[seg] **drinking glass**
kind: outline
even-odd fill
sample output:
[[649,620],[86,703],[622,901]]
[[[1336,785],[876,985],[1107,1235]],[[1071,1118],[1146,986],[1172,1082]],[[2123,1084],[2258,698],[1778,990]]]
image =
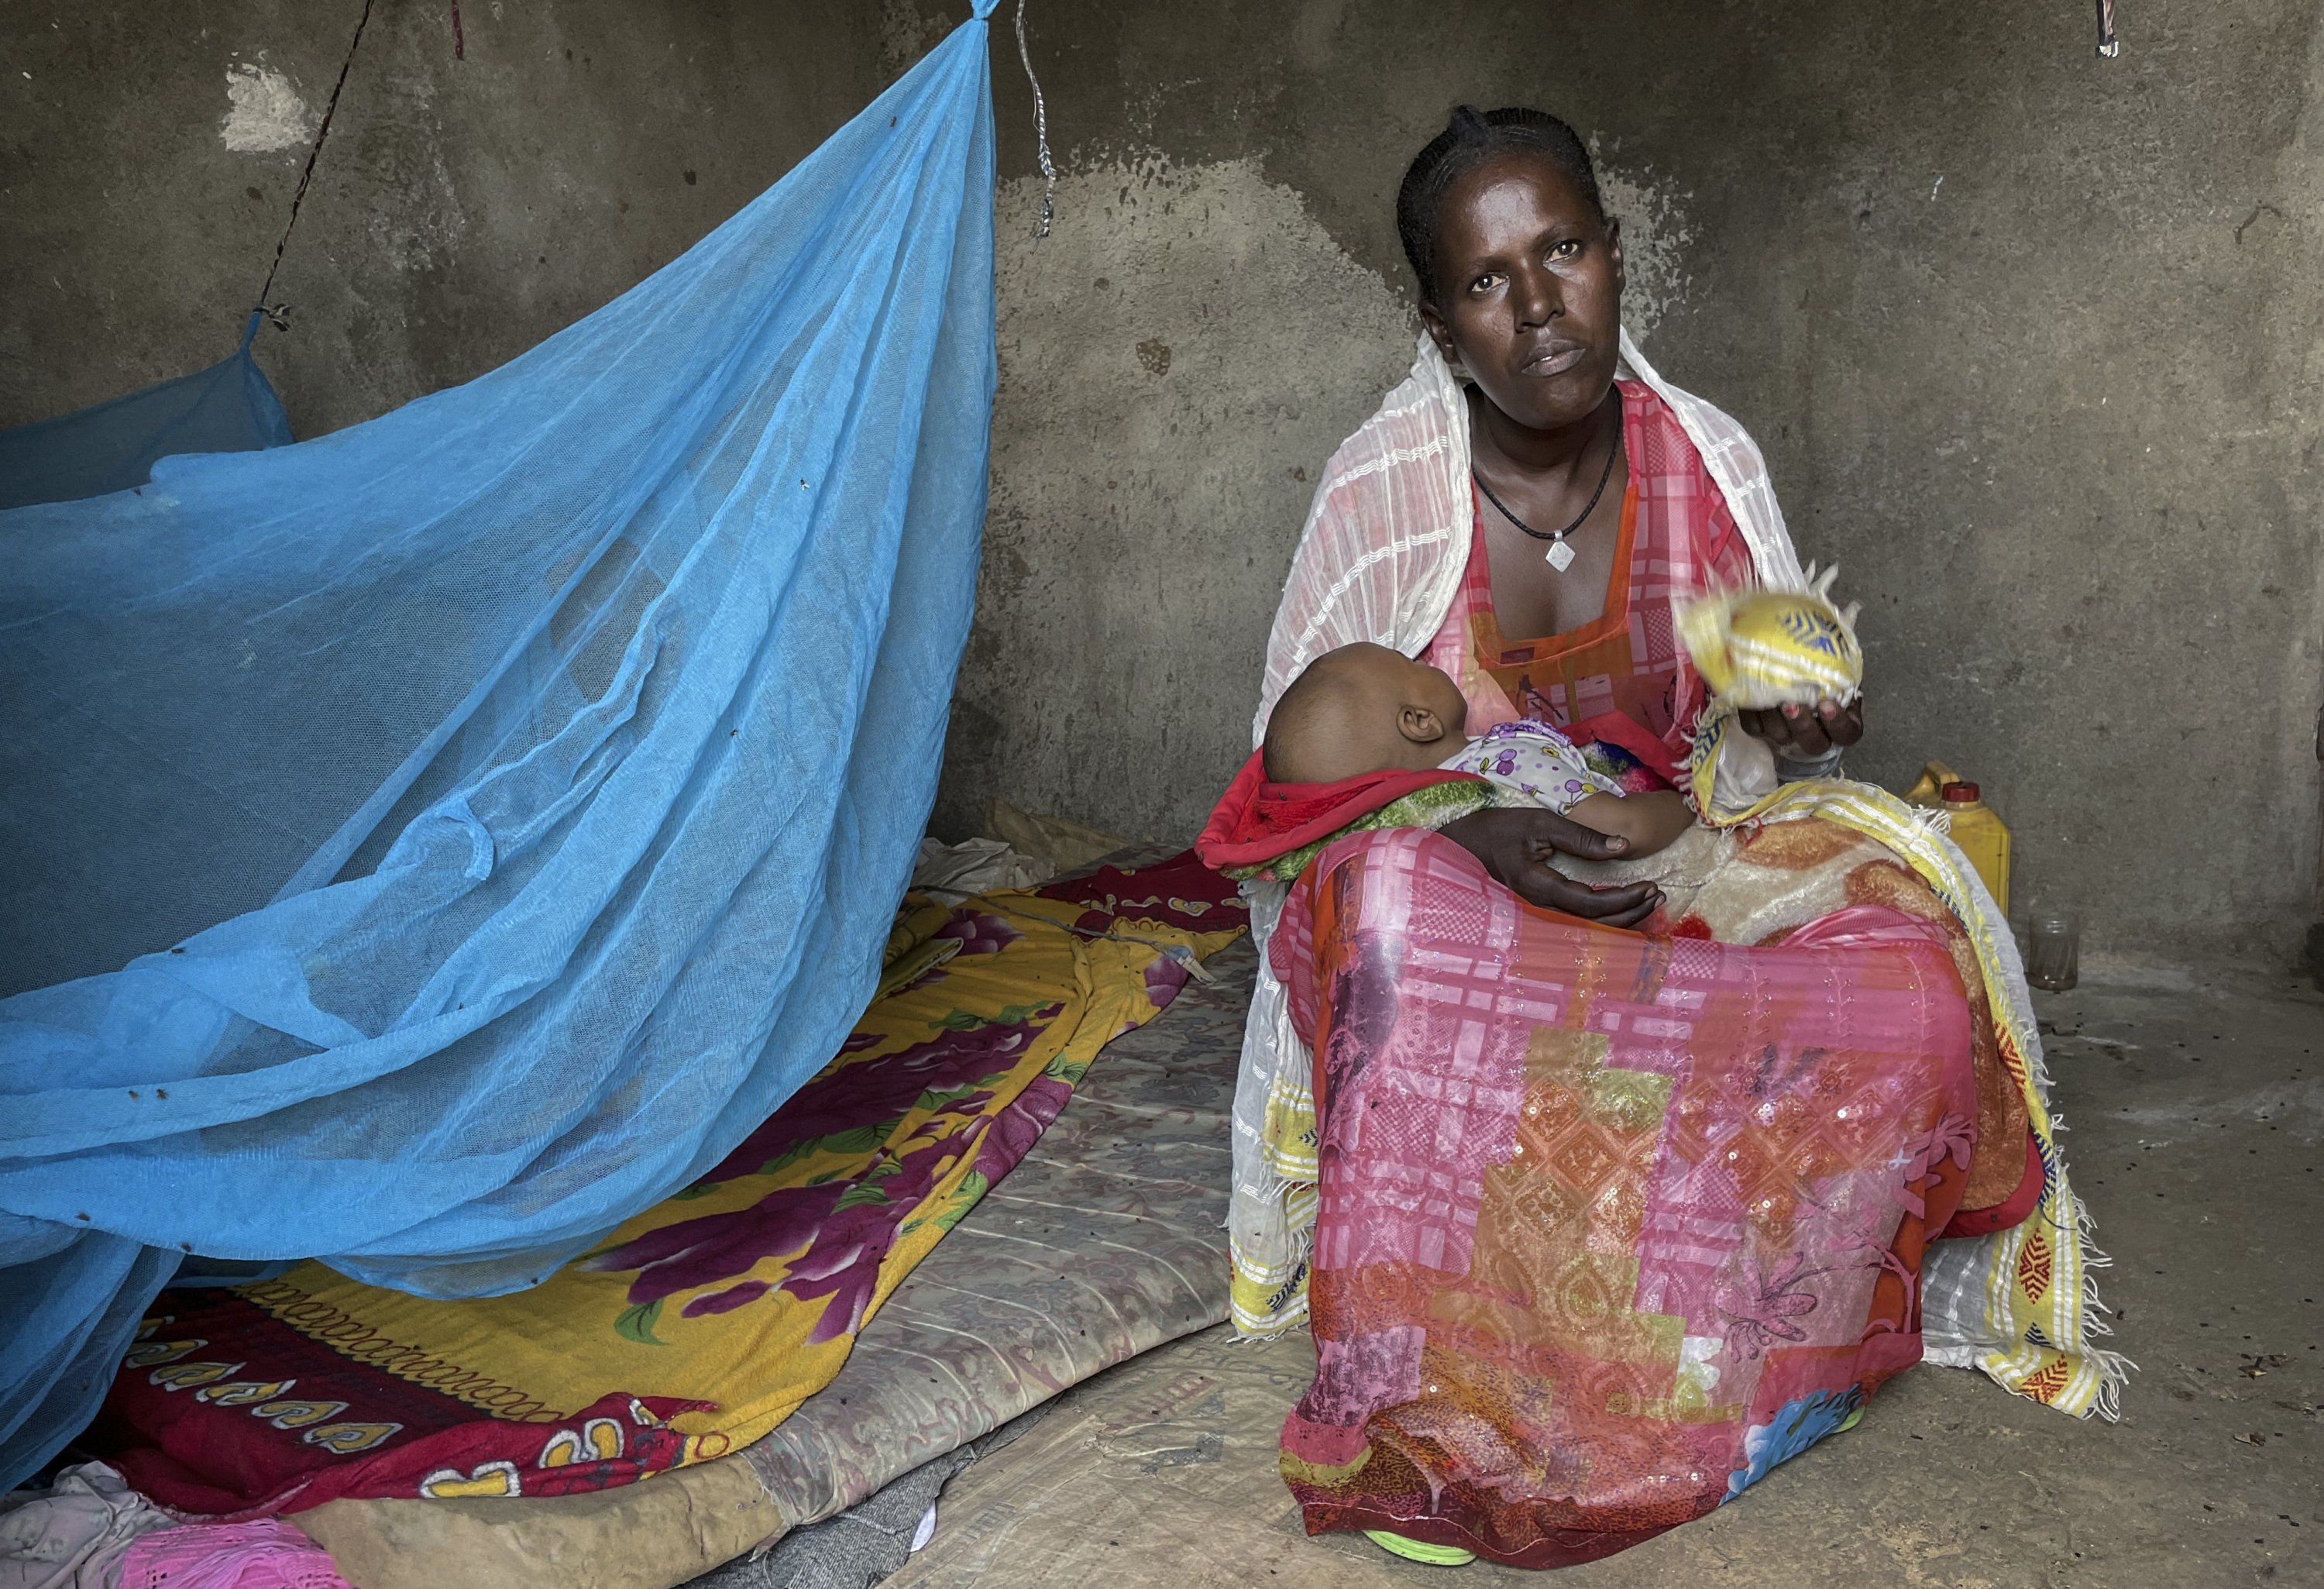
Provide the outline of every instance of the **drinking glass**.
[[2078,979],[2079,923],[2069,912],[2035,910],[2028,919],[2025,959],[2026,977],[2033,987],[2048,991],[2064,991],[2075,987]]

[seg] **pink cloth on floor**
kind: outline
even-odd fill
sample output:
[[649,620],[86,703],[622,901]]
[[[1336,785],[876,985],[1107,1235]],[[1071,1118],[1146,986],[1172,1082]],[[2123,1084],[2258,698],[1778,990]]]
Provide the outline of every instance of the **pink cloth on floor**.
[[252,1522],[181,1526],[145,1534],[132,1543],[122,1562],[120,1589],[349,1589],[328,1553],[295,1527],[271,1518]]

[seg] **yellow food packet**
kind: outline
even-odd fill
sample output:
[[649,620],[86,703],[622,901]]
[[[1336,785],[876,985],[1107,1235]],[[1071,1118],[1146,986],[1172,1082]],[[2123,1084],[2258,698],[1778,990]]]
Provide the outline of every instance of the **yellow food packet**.
[[1806,589],[1753,587],[1715,593],[1678,605],[1676,618],[1680,637],[1714,697],[1740,709],[1767,709],[1789,704],[1810,706],[1825,699],[1851,702],[1861,689],[1864,660],[1852,626],[1858,609],[1837,610],[1828,596],[1837,568],[1812,578]]

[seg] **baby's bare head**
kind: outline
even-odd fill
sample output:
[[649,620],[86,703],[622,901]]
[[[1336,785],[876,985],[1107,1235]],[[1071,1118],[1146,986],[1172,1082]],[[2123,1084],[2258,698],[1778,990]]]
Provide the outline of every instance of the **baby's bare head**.
[[1466,704],[1458,687],[1443,671],[1382,646],[1361,642],[1337,649],[1315,660],[1284,692],[1270,716],[1263,745],[1263,765],[1268,781],[1282,783],[1331,783],[1379,771],[1434,769],[1462,744]]

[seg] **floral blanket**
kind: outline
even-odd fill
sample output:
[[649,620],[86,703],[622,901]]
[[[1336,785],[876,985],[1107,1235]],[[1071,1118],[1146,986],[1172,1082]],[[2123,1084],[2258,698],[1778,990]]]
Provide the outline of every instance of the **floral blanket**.
[[1111,870],[1034,892],[988,894],[953,909],[910,898],[899,911],[881,992],[838,1057],[714,1169],[534,1289],[502,1298],[438,1301],[355,1283],[314,1262],[234,1291],[167,1291],[124,1363],[88,1446],[161,1503],[189,1513],[235,1518],[300,1510],[338,1497],[540,1496],[609,1487],[738,1449],[772,1428],[836,1374],[860,1329],[908,1272],[1028,1150],[1107,1042],[1166,1007],[1197,962],[1243,930],[1240,900],[1191,855],[1134,873]]

